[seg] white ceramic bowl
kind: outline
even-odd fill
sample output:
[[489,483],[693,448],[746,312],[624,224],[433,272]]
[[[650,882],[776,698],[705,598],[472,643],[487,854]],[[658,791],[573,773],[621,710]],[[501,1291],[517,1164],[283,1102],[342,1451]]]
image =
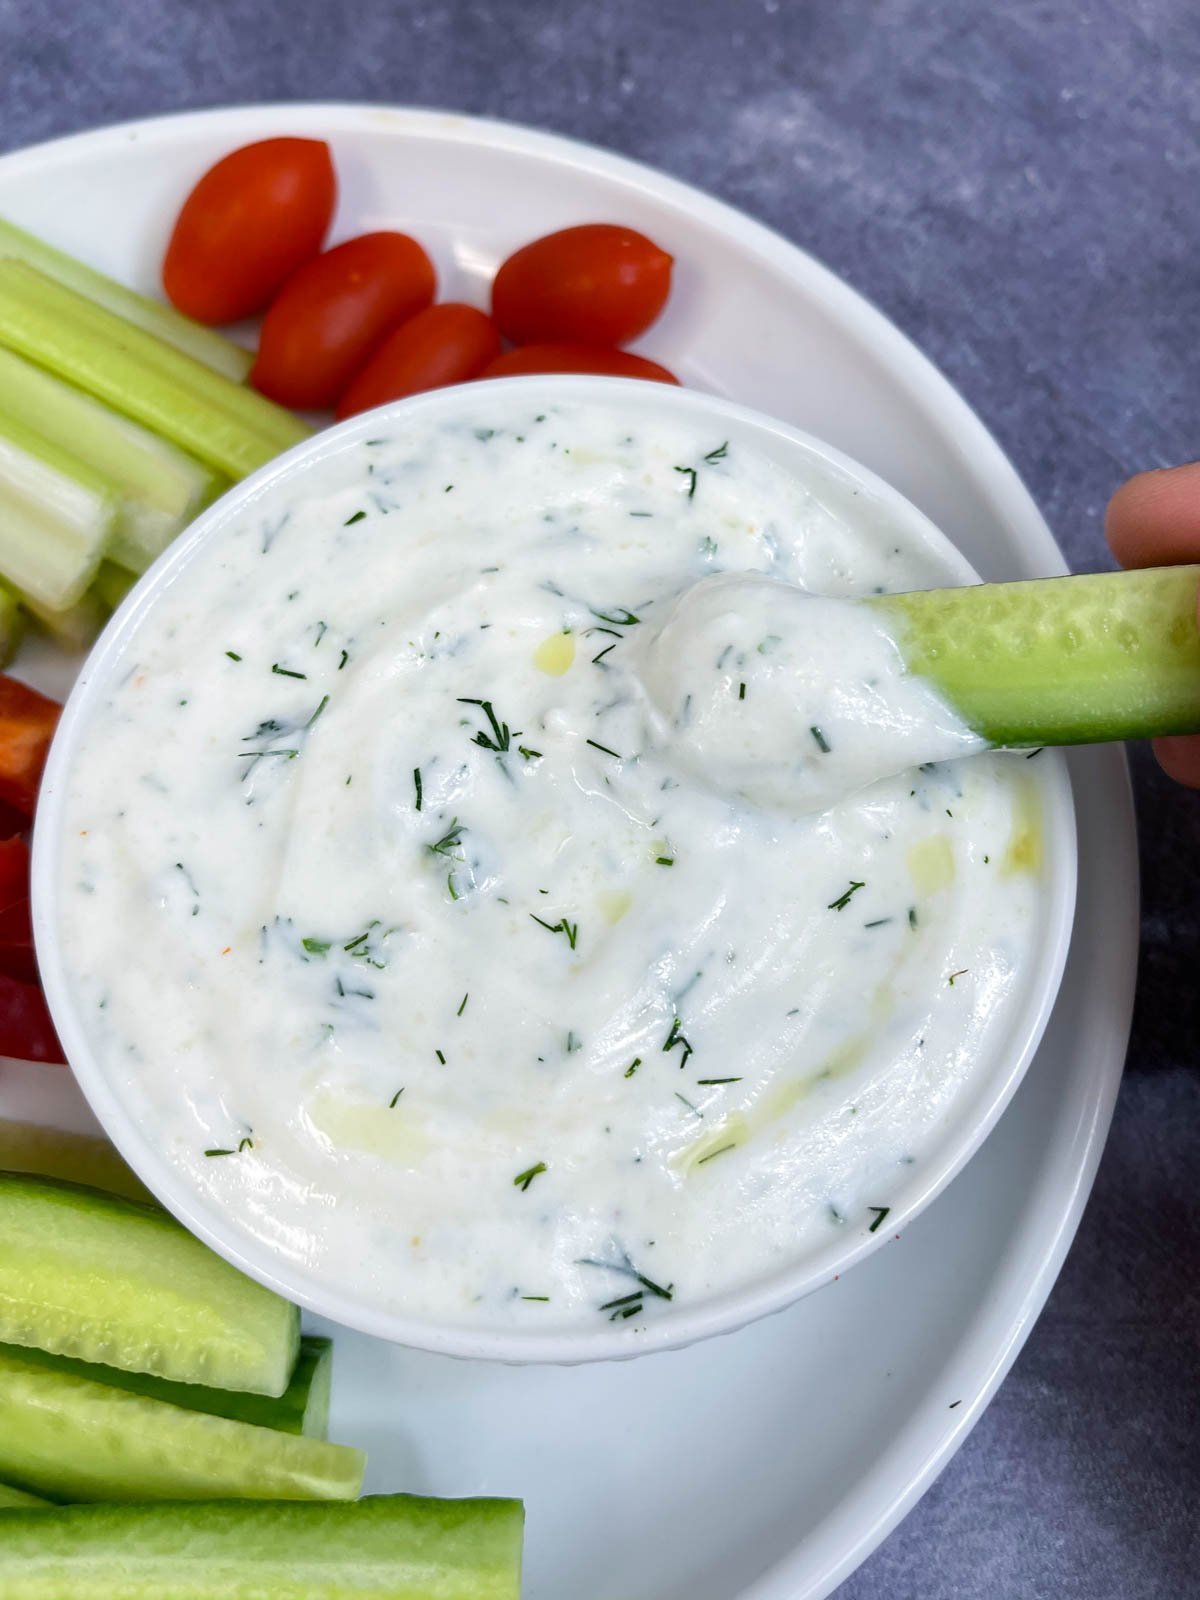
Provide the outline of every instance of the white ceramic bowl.
[[[844,1235],[771,1275],[692,1306],[673,1307],[631,1339],[627,1329],[611,1326],[540,1334],[517,1329],[477,1329],[388,1312],[323,1283],[320,1276],[286,1261],[190,1185],[131,1114],[97,1058],[63,963],[56,930],[64,911],[58,892],[65,782],[93,705],[123,666],[125,649],[141,622],[198,551],[283,479],[298,480],[314,464],[373,435],[383,422],[452,414],[463,391],[438,390],[368,414],[316,435],[240,484],[205,512],[138,583],[90,655],[66,704],[48,763],[40,798],[33,853],[33,920],[40,971],[54,1022],[81,1088],[117,1148],[155,1195],[181,1222],[242,1271],[302,1305],[343,1325],[408,1346],[466,1358],[562,1363],[627,1357],[728,1332],[790,1304],[835,1278],[895,1235],[940,1193],[988,1135],[1018,1085],[1045,1029],[1065,964],[1075,901],[1076,857],[1074,814],[1065,765],[1054,755],[1039,763],[1046,832],[1044,911],[1023,992],[985,1067],[962,1091],[943,1127],[894,1197],[886,1231]],[[501,380],[469,390],[475,401],[489,390],[544,402],[621,395],[621,405],[651,421],[655,415],[711,423],[714,430],[822,479],[823,492],[838,500],[856,493],[872,512],[936,554],[964,583],[975,579],[973,570],[926,517],[893,489],[830,446],[747,408],[693,391],[607,379],[558,377]]]

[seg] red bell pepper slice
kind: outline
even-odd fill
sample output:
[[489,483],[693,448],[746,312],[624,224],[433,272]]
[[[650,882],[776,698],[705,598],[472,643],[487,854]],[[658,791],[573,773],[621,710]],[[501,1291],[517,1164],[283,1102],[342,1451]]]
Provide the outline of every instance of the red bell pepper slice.
[[63,1063],[65,1058],[41,991],[35,984],[0,974],[0,1055],[31,1061]]
[[32,817],[37,791],[49,746],[61,709],[59,705],[16,679],[0,674],[0,801],[16,808],[25,818]]
[[25,898],[0,912],[0,974],[36,984],[38,977],[33,942],[29,899]]

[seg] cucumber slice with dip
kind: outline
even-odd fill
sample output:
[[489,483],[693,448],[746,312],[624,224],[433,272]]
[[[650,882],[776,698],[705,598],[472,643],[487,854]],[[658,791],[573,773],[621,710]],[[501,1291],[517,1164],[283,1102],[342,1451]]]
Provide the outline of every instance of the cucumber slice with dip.
[[657,717],[656,737],[678,762],[711,788],[770,807],[817,811],[874,782],[912,768],[990,749],[1025,749],[1200,731],[1200,630],[1197,625],[1200,566],[1181,567],[875,595],[858,599],[817,597],[764,574],[712,576],[685,590],[643,650],[640,673]]

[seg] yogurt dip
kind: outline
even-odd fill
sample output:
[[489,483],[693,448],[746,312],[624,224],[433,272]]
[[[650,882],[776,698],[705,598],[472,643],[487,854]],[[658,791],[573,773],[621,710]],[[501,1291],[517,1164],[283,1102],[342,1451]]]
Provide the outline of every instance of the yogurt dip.
[[[803,477],[697,420],[601,400],[536,403],[514,384],[394,421],[264,488],[181,562],[169,586],[132,624],[63,779],[58,935],[67,984],[107,1083],[189,1188],[277,1260],[380,1311],[479,1329],[641,1329],[825,1250],[831,1238],[879,1230],[902,1184],[995,1056],[1028,987],[1042,901],[1039,764],[993,754],[908,766],[914,754],[951,756],[976,744],[932,693],[904,677],[889,640],[839,599],[956,580],[952,557],[815,470]],[[761,759],[796,713],[812,747]],[[815,680],[804,628],[822,638]],[[883,711],[876,739],[854,729]]]

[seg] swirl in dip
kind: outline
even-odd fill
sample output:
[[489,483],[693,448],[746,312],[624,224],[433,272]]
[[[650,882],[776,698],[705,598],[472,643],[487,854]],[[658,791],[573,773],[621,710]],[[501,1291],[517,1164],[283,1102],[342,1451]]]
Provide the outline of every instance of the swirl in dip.
[[[465,1326],[571,1328],[615,1319],[630,1330],[802,1259],[838,1231],[877,1228],[902,1180],[994,1052],[1025,984],[1039,916],[1039,764],[971,751],[978,744],[932,693],[908,680],[886,635],[836,598],[957,581],[962,569],[824,470],[804,482],[758,451],[693,423],[596,400],[539,408],[516,389],[462,395],[455,409],[394,424],[268,486],[196,549],[132,628],[67,777],[60,933],[65,971],[108,1082],[192,1188],[280,1257],[377,1307]],[[866,705],[879,734],[866,737],[847,709]]]

